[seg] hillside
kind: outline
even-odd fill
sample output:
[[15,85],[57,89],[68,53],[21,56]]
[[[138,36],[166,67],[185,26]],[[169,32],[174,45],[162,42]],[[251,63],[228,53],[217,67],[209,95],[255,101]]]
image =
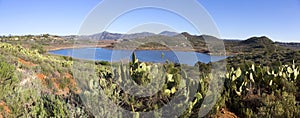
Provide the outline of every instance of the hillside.
[[[35,42],[37,44],[42,44],[48,50],[59,49],[64,48],[70,48],[70,46],[85,47],[106,47],[113,48],[115,44],[122,43],[128,44],[126,41],[138,40],[142,40],[147,39],[151,41],[168,39],[168,41],[164,41],[161,45],[165,45],[169,43],[171,47],[172,45],[174,49],[191,51],[191,49],[187,47],[191,44],[194,49],[192,51],[195,51],[205,53],[210,53],[207,47],[205,40],[220,40],[224,42],[227,55],[231,55],[240,54],[250,53],[254,51],[261,52],[267,51],[268,52],[272,52],[278,50],[286,50],[284,49],[299,50],[300,48],[300,44],[296,43],[290,43],[274,42],[269,38],[264,36],[260,37],[252,37],[248,39],[242,40],[228,40],[219,39],[215,37],[206,35],[201,35],[199,36],[195,35],[191,35],[186,32],[180,34],[175,32],[164,31],[159,34],[155,34],[147,32],[128,34],[124,34],[104,32],[98,34],[83,36],[78,36],[74,35],[68,36],[58,36],[46,34],[42,35],[35,36],[31,35],[21,36],[0,36],[0,41],[5,42],[16,44],[20,44],[25,47],[31,47],[32,42]],[[153,44],[149,44],[148,46],[144,45],[144,49],[166,49],[164,46],[160,47]],[[181,41],[176,43],[174,40],[179,41],[179,40],[175,38],[181,38],[182,41],[186,39],[190,42],[185,42]],[[142,45],[139,49],[143,49]]]
[[[194,67],[169,63],[163,64],[163,68],[157,68],[158,64],[140,62],[135,58],[127,65],[116,63],[112,64],[105,62],[97,62],[85,61],[73,59],[69,57],[63,57],[44,54],[37,49],[31,48],[24,48],[19,45],[4,43],[0,43],[0,117],[84,117],[107,116],[116,117],[118,111],[109,103],[113,102],[122,108],[135,113],[145,111],[152,111],[162,107],[174,98],[181,97],[183,99],[191,97],[190,93],[195,90],[192,89],[194,85],[192,81],[198,81],[201,86],[196,92],[195,96],[190,103],[182,103],[188,106],[179,117],[198,117],[198,113],[201,105],[208,105],[209,103],[203,101],[203,97],[212,97],[213,90],[207,89],[212,76],[210,71],[212,64],[204,64],[200,63]],[[299,105],[300,97],[299,88],[300,84],[299,67],[299,62],[300,52],[289,50],[279,50],[276,52],[270,52],[267,54],[255,53],[241,54],[227,58],[227,69],[225,73],[213,73],[219,75],[218,78],[224,80],[224,88],[221,93],[221,96],[214,98],[216,102],[212,109],[205,117],[222,117],[226,116],[239,117],[300,117]],[[158,93],[148,97],[136,97],[124,92],[117,82],[120,80],[131,80],[142,86],[149,84],[150,81],[165,80],[163,86]],[[268,45],[271,43],[267,38],[253,38],[240,43],[250,42],[247,47],[256,46],[257,44]],[[109,101],[105,101],[100,93],[104,93],[109,99]],[[160,116],[170,116],[161,112],[155,112]],[[181,103],[174,107],[174,109],[183,107]],[[207,36],[191,37],[192,38],[202,38]],[[183,96],[177,96],[177,93],[183,93]],[[122,72],[130,71],[128,75]],[[185,84],[187,89],[182,88]],[[265,49],[265,47],[261,47],[258,49]],[[85,106],[95,106],[91,108]],[[281,106],[288,106],[284,108]]]
[[208,51],[207,48],[205,40],[222,40],[224,43],[227,54],[227,55],[244,54],[258,53],[269,52],[276,52],[276,50],[287,50],[284,46],[276,44],[272,40],[267,37],[264,36],[260,37],[252,37],[248,39],[244,40],[225,40],[219,39],[215,37],[206,35],[196,36],[191,35],[187,33],[182,33],[183,36],[187,37],[188,40],[192,43],[193,47],[197,50],[204,50]]

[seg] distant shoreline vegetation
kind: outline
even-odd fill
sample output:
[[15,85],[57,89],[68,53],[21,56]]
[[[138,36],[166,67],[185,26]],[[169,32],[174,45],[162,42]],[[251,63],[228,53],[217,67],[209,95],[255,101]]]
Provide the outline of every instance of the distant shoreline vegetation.
[[[64,36],[59,36],[47,34],[39,35],[10,36],[0,36],[0,42],[6,42],[15,44],[19,44],[25,47],[29,47],[30,44],[35,43],[44,46],[46,50],[50,51],[69,48],[97,47],[106,48],[115,48],[116,44],[119,48],[127,49],[126,45],[122,46],[118,45],[121,43],[127,44],[137,39],[142,40],[147,40],[151,42],[151,40],[155,41],[163,39],[167,40],[171,42],[151,43],[145,45],[140,45],[136,50],[171,50],[168,48],[172,47],[175,51],[194,51],[207,54],[214,55],[208,49],[205,40],[211,40],[209,39],[219,40],[223,41],[225,46],[226,54],[222,55],[229,55],[244,54],[249,53],[253,50],[261,50],[258,48],[266,48],[271,47],[272,50],[274,46],[275,47],[281,47],[286,48],[292,50],[300,50],[300,43],[292,43],[274,42],[270,39],[264,36],[260,37],[254,37],[244,40],[227,40],[219,39],[215,37],[206,35],[201,35],[199,36],[195,35],[191,35],[186,32],[180,33],[165,31],[164,32],[157,34],[146,32],[131,34],[123,34],[104,32],[98,34],[81,36],[74,35]],[[171,41],[175,38],[179,38],[177,37],[185,39],[189,42],[187,44],[176,42]],[[185,47],[190,44],[193,47]],[[166,47],[167,43],[171,47]]]

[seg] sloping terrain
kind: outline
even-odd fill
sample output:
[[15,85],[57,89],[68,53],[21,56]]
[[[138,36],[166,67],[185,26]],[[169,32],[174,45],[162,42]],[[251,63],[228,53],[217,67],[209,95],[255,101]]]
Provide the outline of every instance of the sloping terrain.
[[[38,46],[25,48],[13,41],[6,43],[0,42],[0,117],[87,117],[104,116],[119,117],[119,113],[114,108],[111,102],[124,109],[135,113],[149,111],[157,110],[167,104],[173,99],[177,97],[184,99],[190,99],[192,102],[185,103],[188,107],[179,117],[198,117],[198,113],[202,105],[206,106],[211,102],[216,102],[209,113],[204,117],[300,117],[300,107],[299,103],[300,99],[299,86],[300,86],[299,65],[300,52],[288,49],[278,46],[266,37],[256,37],[243,41],[229,41],[224,43],[232,46],[225,48],[228,50],[240,49],[241,53],[227,58],[227,68],[226,73],[211,73],[211,68],[212,64],[206,64],[200,63],[194,67],[177,64],[167,63],[160,67],[156,64],[139,62],[133,55],[133,60],[128,65],[117,63],[97,62],[85,61],[82,63],[74,63],[81,60],[73,59],[69,57],[64,57],[49,55],[43,52],[43,47]],[[144,97],[136,97],[124,91],[118,83],[120,80],[126,82],[131,79],[137,84],[142,86],[147,85],[153,81],[159,81],[166,80],[161,89],[157,93],[152,96]],[[218,78],[224,80],[224,87],[221,93],[221,96],[213,97],[214,90],[208,89],[213,74],[219,75]],[[209,36],[193,36],[185,34],[188,40],[192,41],[195,47],[203,46],[204,38],[217,38]],[[105,94],[109,101],[105,101],[106,99],[99,99],[101,94]],[[158,111],[157,116],[169,116],[173,114],[164,114]],[[173,107],[174,109],[181,108],[185,104],[178,104]],[[195,84],[199,84],[199,88],[195,90],[191,89]],[[206,96],[212,101],[205,102],[203,101]],[[195,91],[196,95],[189,95],[190,91]],[[153,36],[148,39],[164,37],[162,36]],[[188,72],[182,69],[194,71]],[[179,93],[184,95],[177,96]],[[91,107],[94,105],[98,107]]]

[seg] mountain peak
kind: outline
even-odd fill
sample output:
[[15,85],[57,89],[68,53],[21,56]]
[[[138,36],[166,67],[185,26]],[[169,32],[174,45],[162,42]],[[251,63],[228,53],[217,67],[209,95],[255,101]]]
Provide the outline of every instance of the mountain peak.
[[175,36],[179,34],[180,33],[168,31],[164,31],[160,33],[158,34],[160,35],[169,36],[173,37],[171,36]]
[[272,40],[265,36],[260,36],[262,37],[252,37],[244,41],[242,41],[242,43],[249,44],[255,44],[253,43],[258,44],[262,44],[267,45],[274,44],[274,42]]

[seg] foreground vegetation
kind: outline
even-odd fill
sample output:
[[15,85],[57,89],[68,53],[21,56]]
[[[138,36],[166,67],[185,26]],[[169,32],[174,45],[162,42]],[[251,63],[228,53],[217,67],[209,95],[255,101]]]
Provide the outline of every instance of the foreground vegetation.
[[[0,43],[0,117],[118,117],[144,117],[149,116],[158,117],[169,117],[173,116],[182,117],[199,117],[198,112],[202,110],[210,107],[211,103],[215,103],[208,114],[199,114],[208,117],[300,117],[300,97],[299,88],[300,84],[299,77],[299,63],[297,59],[296,51],[284,50],[279,47],[272,50],[264,50],[268,47],[261,46],[256,48],[255,52],[251,51],[247,53],[234,56],[229,58],[226,73],[211,73],[212,64],[207,64],[199,63],[193,67],[170,63],[166,63],[161,66],[158,64],[139,62],[133,54],[133,60],[129,63],[118,63],[94,62],[78,60],[67,57],[52,56],[44,53],[43,48],[39,45],[26,48],[16,44]],[[143,95],[141,90],[133,91],[122,87],[132,86],[129,80],[135,81],[135,85],[146,86],[150,84],[154,87],[160,88],[158,91],[150,91],[151,96],[143,96],[139,97],[131,94]],[[223,80],[224,86],[219,96],[215,96],[216,91],[213,89],[209,89],[210,81],[216,79]],[[168,105],[174,99],[180,98],[180,102],[173,105],[169,111],[164,111],[160,109]],[[133,112],[129,114],[126,112],[121,113],[117,108],[116,105],[120,108]],[[281,55],[279,59],[275,61],[270,59],[275,58],[276,54]],[[151,114],[138,113],[150,111],[156,111]],[[215,79],[213,75],[219,75]],[[151,84],[158,82],[162,84]],[[209,101],[204,101],[205,97]],[[184,112],[179,114],[178,111]],[[250,46],[258,46],[254,44]]]

